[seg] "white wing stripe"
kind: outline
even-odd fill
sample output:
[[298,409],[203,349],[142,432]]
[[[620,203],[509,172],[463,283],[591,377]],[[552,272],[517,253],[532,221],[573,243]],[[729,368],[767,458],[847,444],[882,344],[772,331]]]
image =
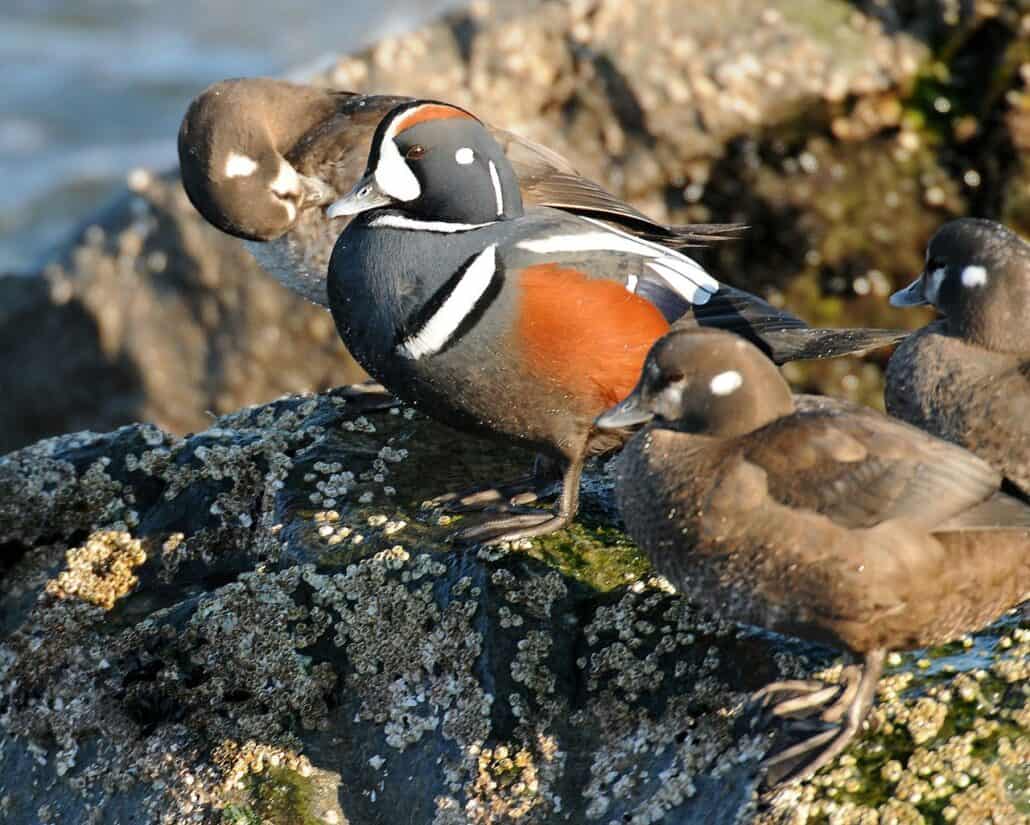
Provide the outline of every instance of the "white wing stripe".
[[558,235],[518,242],[517,246],[526,250],[545,254],[565,252],[600,251],[621,251],[644,255],[648,257],[655,257],[654,252],[619,236],[605,232],[586,232],[567,235]]
[[416,333],[404,340],[398,347],[399,354],[417,360],[425,356],[435,354],[444,348],[489,287],[496,273],[496,244],[492,244],[479,254],[466,269],[464,274],[439,308]]
[[690,303],[700,305],[707,303],[713,293],[700,285],[690,276],[667,265],[664,260],[647,262],[647,266],[666,281],[670,287]]
[[580,219],[600,227],[600,231],[573,233],[522,241],[517,244],[519,248],[542,254],[569,252],[590,252],[613,251],[629,253],[648,259],[648,266],[668,283],[670,287],[687,300],[695,304],[704,304],[718,291],[720,284],[702,266],[692,259],[660,245],[639,239],[588,218]]

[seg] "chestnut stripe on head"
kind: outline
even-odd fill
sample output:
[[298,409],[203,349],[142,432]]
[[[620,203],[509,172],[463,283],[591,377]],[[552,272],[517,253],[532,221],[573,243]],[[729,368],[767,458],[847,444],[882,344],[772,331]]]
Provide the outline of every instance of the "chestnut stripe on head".
[[399,202],[410,202],[418,199],[422,194],[419,182],[412,170],[401,155],[395,140],[401,133],[420,123],[447,118],[463,118],[475,121],[473,116],[464,111],[445,104],[426,103],[410,106],[396,111],[383,133],[378,145],[374,145],[370,157],[376,183],[381,191]]
[[422,104],[402,113],[395,122],[390,132],[391,136],[396,136],[409,129],[421,123],[434,120],[453,118],[463,118],[473,120],[478,120],[469,113],[455,107],[445,104]]

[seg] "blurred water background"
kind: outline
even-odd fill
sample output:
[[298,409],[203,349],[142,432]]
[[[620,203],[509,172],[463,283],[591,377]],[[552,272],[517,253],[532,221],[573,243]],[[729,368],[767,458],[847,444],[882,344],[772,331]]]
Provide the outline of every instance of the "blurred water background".
[[457,5],[461,0],[239,0],[0,0],[0,215],[0,272],[31,271],[51,247],[124,183],[126,173],[135,167],[169,168],[175,161],[175,135],[187,102],[206,85],[224,77],[301,71],[335,54],[357,50],[382,37],[407,31]]

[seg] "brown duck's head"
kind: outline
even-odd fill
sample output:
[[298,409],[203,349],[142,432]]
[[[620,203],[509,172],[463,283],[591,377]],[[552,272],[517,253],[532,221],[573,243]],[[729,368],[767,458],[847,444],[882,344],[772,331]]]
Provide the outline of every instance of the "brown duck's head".
[[285,155],[312,126],[329,116],[335,103],[331,91],[264,78],[228,79],[212,85],[192,101],[181,124],[178,139],[181,176],[186,193],[197,210],[212,224],[228,234],[250,240],[271,241],[293,228],[302,210],[330,203],[338,194],[320,178],[300,174]]
[[907,287],[893,294],[890,300],[893,306],[932,305],[945,316],[949,331],[954,335],[995,351],[1021,353],[1030,351],[1030,245],[1006,227],[991,220],[963,218],[945,224],[937,231],[928,244],[925,267],[919,278]]
[[680,431],[720,437],[732,437],[750,432],[794,410],[793,399],[788,386],[775,365],[751,343],[730,332],[714,329],[674,330],[656,342],[647,356],[640,380],[629,397],[599,417],[595,423],[600,429],[619,429],[642,423],[655,418]]

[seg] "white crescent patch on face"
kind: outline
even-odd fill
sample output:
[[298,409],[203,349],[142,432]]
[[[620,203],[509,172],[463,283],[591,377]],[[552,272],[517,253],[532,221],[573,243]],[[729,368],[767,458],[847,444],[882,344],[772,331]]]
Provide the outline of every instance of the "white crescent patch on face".
[[247,177],[253,174],[258,167],[257,162],[248,156],[234,152],[230,152],[227,158],[224,168],[224,175],[228,178]]
[[374,172],[374,179],[381,192],[399,201],[406,202],[418,199],[421,194],[421,187],[414,173],[401,155],[395,140],[397,125],[410,114],[412,110],[406,110],[396,117],[384,134],[380,145],[378,162]]
[[932,304],[936,304],[941,286],[946,274],[946,267],[942,266],[932,271],[924,284],[924,294],[927,301]]
[[288,220],[292,222],[297,217],[297,207],[294,201],[301,193],[301,184],[299,176],[293,166],[284,159],[281,159],[278,173],[269,185],[269,189],[280,198],[281,205],[287,210]]

